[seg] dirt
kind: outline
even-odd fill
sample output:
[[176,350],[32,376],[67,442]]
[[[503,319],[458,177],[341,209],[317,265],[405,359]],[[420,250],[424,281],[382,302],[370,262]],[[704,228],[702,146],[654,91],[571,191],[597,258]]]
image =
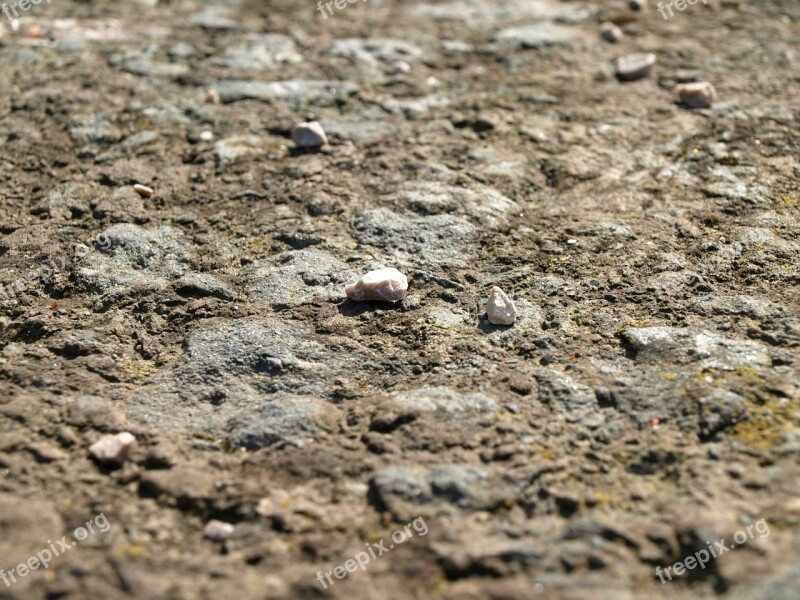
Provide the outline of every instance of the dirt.
[[[654,1],[638,12],[622,1],[368,1],[318,7],[312,2],[58,1],[18,7],[19,21],[0,23],[0,386],[0,598],[412,598],[473,599],[794,598],[800,578],[800,362],[800,134],[798,130],[800,7],[794,0],[705,1],[661,11]],[[408,295],[398,304],[347,301],[343,287],[371,269],[394,266],[409,278]],[[137,442],[122,465],[99,464],[88,451],[99,438],[128,431]],[[718,98],[711,108],[691,109],[677,102],[678,82],[712,82]],[[614,59],[648,51],[658,58],[650,74],[633,82],[616,78]],[[318,119],[331,143],[319,150],[299,150],[290,139],[293,125]],[[513,326],[490,325],[484,305],[496,285],[517,305]],[[603,21],[619,24],[625,37],[611,44],[600,35]],[[152,198],[133,191],[134,183],[153,188]],[[729,549],[705,560],[717,542]]]

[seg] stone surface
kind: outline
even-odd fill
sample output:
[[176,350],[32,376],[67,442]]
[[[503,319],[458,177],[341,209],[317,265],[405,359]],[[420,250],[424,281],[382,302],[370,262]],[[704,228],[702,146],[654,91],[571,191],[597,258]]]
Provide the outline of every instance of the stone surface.
[[221,101],[225,104],[247,100],[274,101],[283,101],[298,108],[306,105],[321,106],[328,106],[335,105],[338,100],[345,100],[357,92],[357,88],[352,82],[338,81],[309,81],[297,80],[275,81],[270,82],[239,80],[220,81],[218,89]]
[[241,44],[227,49],[220,56],[209,59],[212,65],[220,67],[233,71],[260,71],[271,70],[281,65],[300,63],[304,59],[298,51],[294,42],[289,36],[271,33],[260,35]]
[[349,299],[355,301],[372,301],[399,302],[405,297],[408,286],[408,281],[405,275],[394,268],[383,268],[368,272],[360,277],[357,281],[346,286],[345,291]]
[[123,415],[107,400],[98,396],[80,396],[69,403],[66,416],[66,422],[72,425],[80,427],[89,427],[103,431],[112,431],[122,426],[125,420]]
[[732,369],[739,367],[764,365],[769,363],[769,355],[767,349],[760,343],[742,340],[734,340],[702,330],[666,327],[649,327],[645,328],[631,328],[624,331],[622,337],[632,351],[636,361],[654,364],[666,362],[684,363],[696,361],[713,368]]
[[246,270],[248,281],[248,293],[255,299],[267,301],[276,307],[296,306],[316,301],[338,301],[344,299],[344,284],[356,277],[355,271],[327,252],[313,248],[306,248],[280,254],[273,258],[256,262]]
[[[800,458],[800,256],[797,1],[695,3],[664,20],[655,1],[637,13],[624,0],[375,0],[344,2],[320,15],[315,2],[41,2],[22,11],[17,24],[0,23],[0,190],[0,575],[24,565],[3,598],[219,598],[478,599],[794,598],[797,594]],[[772,532],[662,585],[654,568],[664,568],[764,518]],[[401,303],[348,301],[344,286],[385,265],[399,269],[412,283]],[[86,450],[102,436],[133,432],[138,443],[122,466],[99,464]],[[631,52],[658,55],[649,77],[627,84],[616,78],[614,60]],[[489,324],[484,303],[493,285],[512,296],[517,314],[513,327]],[[36,570],[26,564],[44,550],[72,540],[100,512],[111,523]],[[392,553],[323,587],[318,578],[381,543]],[[721,89],[710,109],[688,109],[675,88],[707,81]],[[305,151],[290,139],[294,123],[318,121],[333,145]],[[211,519],[236,527],[221,543],[202,536]],[[626,32],[614,47],[601,36],[604,21]],[[150,199],[137,194],[136,183],[155,190]],[[392,532],[411,535],[399,548]]]
[[474,250],[474,243],[477,237],[477,229],[463,218],[446,214],[420,217],[403,213],[399,213],[385,208],[381,208],[357,215],[354,220],[355,236],[359,243],[371,245],[385,249],[398,258],[409,261],[413,256],[416,261],[442,267],[464,265]]
[[499,42],[512,44],[525,48],[535,49],[565,43],[577,37],[579,33],[576,29],[552,23],[539,23],[506,29],[499,32],[495,35],[494,39]]

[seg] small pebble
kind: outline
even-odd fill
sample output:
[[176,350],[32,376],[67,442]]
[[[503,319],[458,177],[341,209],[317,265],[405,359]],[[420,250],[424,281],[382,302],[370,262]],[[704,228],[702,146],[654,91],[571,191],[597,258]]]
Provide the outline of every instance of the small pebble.
[[630,9],[634,11],[639,11],[643,10],[646,6],[646,0],[630,0],[629,5]]
[[214,133],[208,130],[205,130],[201,132],[199,137],[201,141],[212,141],[214,138]]
[[505,325],[512,325],[515,321],[517,316],[517,312],[514,304],[500,288],[495,286],[491,291],[486,306],[486,313],[490,324]]
[[151,198],[155,192],[152,188],[145,186],[141,184],[134,184],[133,189],[137,194],[143,198]]
[[615,43],[622,39],[624,35],[620,27],[611,22],[608,21],[601,23],[600,28],[601,35],[607,42]]
[[291,134],[293,142],[300,148],[317,148],[328,143],[327,137],[321,125],[316,121],[297,123],[292,130]]
[[624,56],[617,59],[616,66],[617,75],[620,80],[627,81],[631,81],[643,78],[648,76],[656,62],[656,56],[650,52],[645,54],[633,54]]
[[711,83],[703,81],[677,85],[676,90],[681,102],[685,106],[689,108],[709,108],[717,98],[715,89]]
[[204,101],[207,104],[220,104],[220,95],[217,89],[212,88],[207,91]]
[[105,436],[89,447],[89,454],[100,463],[122,465],[125,461],[129,453],[135,444],[135,438],[130,432],[123,432],[118,434]]
[[215,542],[220,542],[230,537],[234,530],[234,525],[216,520],[210,520],[205,526],[203,532],[204,537]]
[[357,282],[348,285],[344,288],[348,298],[355,301],[375,301],[398,302],[404,298],[408,287],[407,277],[394,268],[384,268],[369,272],[361,277]]
[[411,66],[408,62],[400,60],[393,63],[390,67],[390,72],[396,75],[409,73],[411,70]]

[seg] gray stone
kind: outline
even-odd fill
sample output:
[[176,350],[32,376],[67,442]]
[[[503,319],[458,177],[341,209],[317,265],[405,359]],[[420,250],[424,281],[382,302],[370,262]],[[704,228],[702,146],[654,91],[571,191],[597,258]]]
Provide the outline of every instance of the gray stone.
[[496,228],[506,227],[513,216],[518,215],[521,209],[518,204],[492,187],[476,184],[470,187],[449,185],[444,183],[420,181],[406,184],[387,198],[400,208],[409,209],[421,215],[454,214],[468,217],[477,226]]
[[100,193],[100,187],[92,183],[71,182],[57,185],[50,190],[43,202],[32,210],[32,214],[45,214],[52,218],[69,219],[74,215],[78,216],[90,212],[90,202],[94,202]]
[[130,136],[108,151],[97,156],[95,162],[100,163],[118,159],[128,156],[137,154],[137,150],[144,148],[156,141],[159,137],[158,132],[153,130],[146,130]]
[[497,33],[494,37],[494,41],[511,44],[524,48],[536,49],[566,43],[579,37],[581,33],[579,29],[552,23],[542,22],[533,24],[505,29]]
[[203,273],[188,273],[173,283],[173,287],[179,294],[198,297],[211,296],[226,300],[235,300],[237,296],[236,292],[212,275]]
[[554,413],[563,415],[568,422],[581,424],[592,429],[596,428],[603,424],[604,419],[599,407],[594,389],[577,382],[565,374],[549,369],[538,369],[533,373],[538,383],[538,394],[537,399],[547,405]]
[[312,248],[286,252],[272,258],[255,262],[245,272],[248,281],[247,292],[252,298],[269,302],[276,308],[297,306],[315,301],[330,302],[339,301],[345,299],[344,284],[356,277],[355,272],[328,252]]
[[722,315],[739,315],[759,320],[769,320],[783,317],[787,315],[787,311],[785,307],[777,303],[767,301],[745,295],[738,295],[734,296],[715,296],[697,301],[696,305],[708,313]]
[[256,401],[247,411],[228,420],[224,427],[225,433],[224,438],[229,447],[256,450],[278,444],[288,444],[299,448],[313,441],[320,430],[320,423],[326,420],[333,422],[331,416],[332,410],[328,404],[315,397],[290,394],[279,394],[269,396],[260,401]]
[[114,143],[120,140],[122,136],[122,132],[112,123],[108,115],[98,113],[72,118],[68,127],[68,131],[73,140],[79,144],[105,144]]
[[193,46],[184,42],[177,42],[168,48],[167,54],[172,58],[178,60],[185,60],[191,58],[197,54],[197,52]]
[[390,396],[399,407],[415,411],[436,413],[441,418],[458,418],[477,413],[489,413],[499,410],[499,405],[491,398],[481,393],[471,393],[461,392],[445,385],[435,387],[427,387],[395,392]]
[[698,362],[707,367],[732,370],[742,366],[764,366],[770,364],[769,355],[765,347],[757,342],[734,340],[705,331],[687,328],[663,327],[627,328],[622,334],[623,339],[628,346],[636,362],[650,364],[678,363],[683,364]]
[[210,59],[210,64],[234,71],[262,71],[271,70],[281,65],[294,64],[301,62],[303,58],[292,39],[286,35],[270,33],[263,34],[232,47],[228,47],[222,55]]
[[503,22],[518,22],[523,19],[538,20],[553,19],[557,17],[565,17],[574,13],[574,8],[549,0],[509,0],[503,3],[485,2],[476,2],[472,0],[452,0],[443,2],[431,3],[425,2],[413,5],[413,13],[421,18],[439,20],[461,20],[474,27],[483,27],[490,26]]
[[713,439],[720,432],[735,425],[747,415],[743,397],[724,389],[716,388],[698,400],[700,416],[699,421],[699,434],[701,440],[706,441]]
[[388,65],[397,61],[412,61],[421,57],[423,53],[421,49],[407,42],[388,39],[359,39],[352,38],[336,40],[326,52],[332,55],[372,63],[382,63]]
[[264,82],[260,81],[221,81],[217,87],[222,103],[230,103],[245,100],[254,100],[269,101],[276,100],[283,101],[293,108],[300,108],[307,105],[320,106],[334,106],[339,100],[343,100],[358,93],[356,85],[350,82],[336,81],[306,81],[293,80],[289,81]]
[[148,77],[179,78],[189,74],[190,70],[188,65],[181,63],[162,62],[156,59],[161,49],[153,43],[144,46],[129,50],[121,54],[112,55],[109,61],[111,65],[119,68],[123,71],[133,74]]
[[214,144],[214,153],[215,161],[219,171],[233,164],[240,163],[255,158],[262,157],[270,151],[277,149],[277,144],[265,138],[253,135],[239,135],[220,140]]
[[397,213],[383,208],[359,214],[354,221],[355,236],[358,243],[370,245],[385,249],[395,257],[417,263],[441,266],[464,266],[468,257],[473,254],[477,235],[477,229],[462,218],[449,215],[437,215],[420,217]]
[[350,371],[356,365],[372,365],[371,361],[353,351],[343,352],[340,346],[334,349],[323,344],[305,327],[294,322],[275,319],[251,318],[231,320],[215,319],[206,320],[190,332],[184,344],[185,352],[183,359],[160,371],[138,391],[129,406],[129,416],[167,430],[182,429],[220,437],[233,447],[253,448],[280,442],[297,445],[310,442],[320,423],[329,419],[324,396],[333,392],[329,387],[338,374]]
[[101,252],[91,251],[81,260],[84,265],[77,272],[78,281],[91,293],[105,297],[106,301],[112,302],[122,296],[147,293],[163,288],[169,282],[185,274],[189,268],[189,257],[186,244],[180,231],[167,226],[146,230],[132,224],[116,224],[99,234],[98,239],[108,241],[100,246]]
[[367,110],[344,114],[336,117],[320,119],[320,123],[324,130],[343,140],[351,140],[358,146],[366,146],[378,143],[388,137],[397,136],[403,123],[398,123],[388,120],[385,112],[377,108],[367,109]]
[[240,29],[240,24],[234,19],[232,8],[221,6],[210,6],[192,15],[190,20],[190,24],[212,31],[228,31]]
[[398,518],[407,519],[422,512],[433,512],[449,514],[456,514],[461,511],[492,510],[502,505],[515,495],[514,489],[489,470],[468,465],[446,464],[429,469],[402,467],[389,467],[376,472],[370,482],[370,496],[380,509],[388,510]]

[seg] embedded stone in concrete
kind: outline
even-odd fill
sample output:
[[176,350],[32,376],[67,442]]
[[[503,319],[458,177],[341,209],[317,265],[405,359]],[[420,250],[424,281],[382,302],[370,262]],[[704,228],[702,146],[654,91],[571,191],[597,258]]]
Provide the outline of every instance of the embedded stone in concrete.
[[295,125],[292,131],[292,139],[299,148],[317,148],[327,144],[328,140],[326,135],[321,125],[315,121],[300,123]]
[[517,316],[517,312],[513,302],[500,288],[495,286],[491,291],[486,306],[486,311],[489,322],[493,324],[502,325],[512,325],[515,321]]
[[135,438],[130,432],[124,432],[114,435],[108,435],[103,437],[89,448],[89,452],[94,459],[101,463],[111,465],[122,465],[125,461],[129,453],[135,444]]
[[717,97],[715,87],[710,82],[701,81],[681,84],[676,87],[676,91],[682,104],[688,108],[707,108],[711,107]]
[[408,286],[407,277],[394,268],[385,268],[372,271],[364,275],[356,282],[346,286],[345,291],[349,299],[356,301],[376,301],[397,302],[402,300],[405,296]]
[[656,62],[656,56],[651,53],[644,53],[640,54],[633,54],[624,56],[617,59],[616,64],[616,70],[618,78],[623,81],[631,81],[640,79],[648,76]]

